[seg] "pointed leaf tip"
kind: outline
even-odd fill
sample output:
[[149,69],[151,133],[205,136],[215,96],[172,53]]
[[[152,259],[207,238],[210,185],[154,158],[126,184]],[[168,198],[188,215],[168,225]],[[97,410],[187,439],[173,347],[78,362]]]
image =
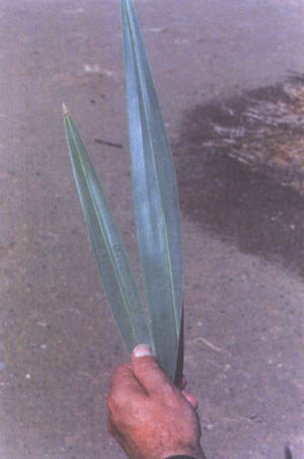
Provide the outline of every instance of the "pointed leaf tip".
[[63,115],[66,116],[70,113],[69,112],[65,104],[66,103],[62,103],[62,107]]
[[177,185],[173,159],[154,83],[134,5],[132,0],[121,0],[125,63],[127,101],[134,207],[141,266],[143,275],[145,296],[150,314],[152,334],[155,345],[156,357],[173,382],[177,369],[177,361],[179,356],[178,374],[181,369],[182,357],[181,326],[183,291],[183,276],[180,221]]
[[147,343],[153,347],[153,342],[145,315],[144,307],[140,297],[140,293],[122,237],[115,223],[109,208],[105,194],[92,164],[85,146],[75,125],[65,106],[63,105],[65,130],[66,134],[70,159],[82,210],[89,232],[94,252],[115,319],[130,352],[138,343]]

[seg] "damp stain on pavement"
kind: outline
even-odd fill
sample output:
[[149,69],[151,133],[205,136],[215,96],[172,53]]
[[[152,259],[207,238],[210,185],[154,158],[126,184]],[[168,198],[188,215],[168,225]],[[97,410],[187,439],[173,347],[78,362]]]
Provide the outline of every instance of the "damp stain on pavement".
[[294,74],[284,82],[271,87],[264,87],[246,92],[225,101],[214,101],[205,105],[198,105],[186,112],[182,124],[180,137],[175,146],[181,201],[183,212],[209,232],[236,244],[241,251],[261,256],[281,263],[290,270],[304,277],[304,87],[304,76]]

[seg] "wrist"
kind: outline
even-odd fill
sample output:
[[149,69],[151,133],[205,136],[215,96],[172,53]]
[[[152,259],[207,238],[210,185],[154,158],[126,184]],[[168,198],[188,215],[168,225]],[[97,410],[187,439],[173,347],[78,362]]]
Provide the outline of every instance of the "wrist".
[[186,449],[171,451],[169,452],[171,453],[161,457],[163,458],[161,459],[206,459],[206,458],[202,449],[200,445],[196,448]]
[[196,457],[187,455],[173,455],[175,456],[170,456],[164,459],[196,459]]
[[162,459],[206,459],[204,454],[201,448],[200,447],[194,450],[193,449],[189,450],[180,450],[172,452],[170,450],[170,453],[165,455],[166,456],[162,456]]
[[185,455],[173,455],[175,456],[171,456],[164,459],[197,459],[193,456]]
[[203,453],[200,455],[194,455],[196,456],[185,454],[181,454],[168,456],[165,458],[163,459],[205,459],[205,457]]

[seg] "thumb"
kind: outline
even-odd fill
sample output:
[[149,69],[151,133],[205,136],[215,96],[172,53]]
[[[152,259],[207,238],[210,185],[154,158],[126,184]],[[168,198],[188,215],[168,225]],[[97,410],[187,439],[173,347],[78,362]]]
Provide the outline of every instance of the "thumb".
[[141,345],[136,346],[132,353],[131,358],[131,362],[134,373],[136,377],[148,394],[158,392],[162,392],[164,388],[171,384],[169,380],[165,374],[160,367],[153,355],[149,346],[144,344],[139,344]]

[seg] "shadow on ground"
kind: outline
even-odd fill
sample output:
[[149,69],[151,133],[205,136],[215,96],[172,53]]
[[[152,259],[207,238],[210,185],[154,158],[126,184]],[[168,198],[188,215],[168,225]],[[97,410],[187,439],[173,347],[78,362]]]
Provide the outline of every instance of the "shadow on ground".
[[220,103],[214,102],[204,106],[198,105],[186,113],[182,126],[180,139],[175,148],[182,211],[206,230],[224,239],[235,243],[241,251],[278,261],[290,270],[304,277],[304,201],[302,196],[304,179],[303,169],[304,161],[301,154],[304,150],[304,131],[302,124],[304,101],[304,79],[300,75],[296,75],[280,85],[254,90]]

